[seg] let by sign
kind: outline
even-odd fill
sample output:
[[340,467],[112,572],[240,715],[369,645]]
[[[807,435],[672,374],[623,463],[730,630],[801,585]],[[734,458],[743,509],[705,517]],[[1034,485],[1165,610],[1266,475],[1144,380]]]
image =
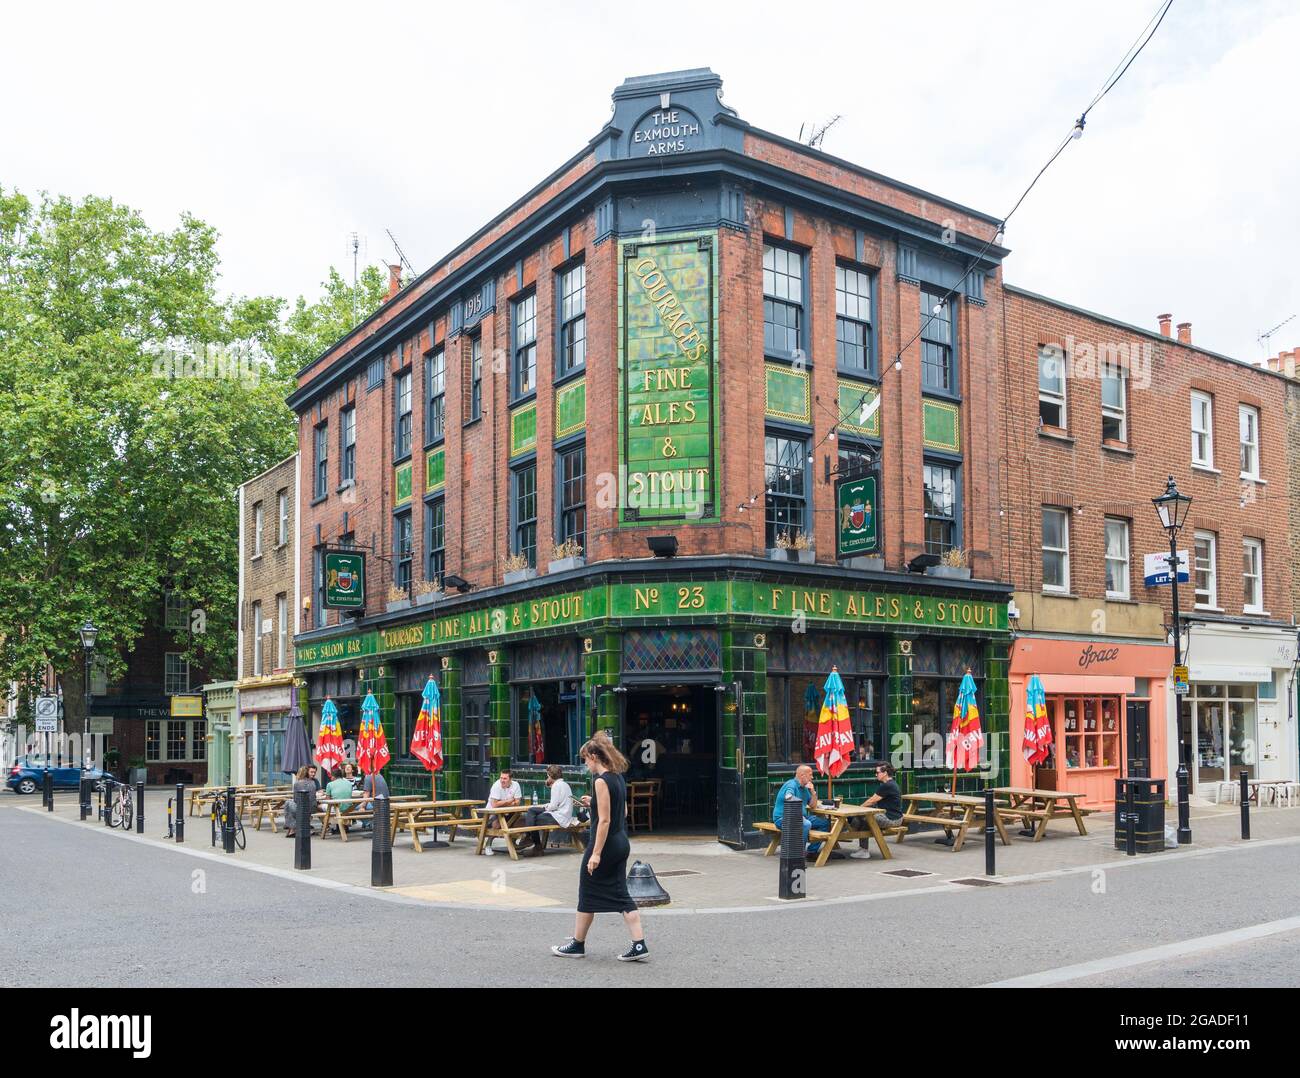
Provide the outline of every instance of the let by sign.
[[365,604],[365,554],[360,552],[325,552],[325,607],[340,609],[362,609]]

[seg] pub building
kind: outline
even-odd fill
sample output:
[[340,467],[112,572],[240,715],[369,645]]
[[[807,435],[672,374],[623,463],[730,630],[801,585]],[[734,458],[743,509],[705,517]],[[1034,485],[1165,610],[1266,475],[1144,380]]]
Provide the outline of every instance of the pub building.
[[846,685],[857,752],[834,792],[859,799],[875,789],[874,761],[901,755],[904,791],[947,786],[942,747],[962,675],[972,673],[992,751],[990,772],[960,775],[963,790],[1008,779],[1008,600],[998,528],[999,474],[988,389],[1002,257],[995,219],[751,125],[723,101],[720,77],[700,69],[628,79],[615,91],[612,119],[572,158],[413,282],[395,281],[382,308],[301,371],[290,404],[300,418],[300,620],[295,632],[295,674],[304,681],[314,730],[327,697],[338,705],[346,737],[355,733],[362,700],[373,691],[394,757],[387,770],[394,793],[428,791],[431,778],[408,751],[428,677],[440,686],[446,767],[436,776],[439,796],[484,798],[498,770],[509,765],[527,793],[543,795],[544,765],[563,764],[577,792],[588,787],[576,750],[599,727],[632,759],[632,777],[662,779],[653,827],[714,835],[732,847],[753,846],[779,785],[809,757],[825,679],[836,668]]

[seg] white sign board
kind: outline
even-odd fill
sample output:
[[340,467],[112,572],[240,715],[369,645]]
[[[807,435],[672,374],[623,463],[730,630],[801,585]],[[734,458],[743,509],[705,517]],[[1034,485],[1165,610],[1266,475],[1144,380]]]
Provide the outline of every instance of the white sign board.
[[[1169,553],[1144,554],[1144,585],[1150,587],[1170,584]],[[1178,550],[1178,580],[1180,584],[1189,582],[1190,578],[1189,572],[1190,564],[1188,550]]]
[[56,696],[45,695],[36,697],[34,709],[36,733],[56,733],[58,729],[59,701]]

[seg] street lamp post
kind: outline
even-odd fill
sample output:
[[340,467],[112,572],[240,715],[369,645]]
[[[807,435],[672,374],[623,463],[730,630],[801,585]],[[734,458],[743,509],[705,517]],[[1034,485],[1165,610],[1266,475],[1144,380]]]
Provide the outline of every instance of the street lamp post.
[[[1179,603],[1177,537],[1185,522],[1192,498],[1179,492],[1172,475],[1169,475],[1165,492],[1152,500],[1162,525],[1168,535],[1170,543],[1169,563],[1171,576],[1174,657],[1176,667],[1182,667],[1180,612]],[[1180,742],[1179,763],[1176,775],[1178,788],[1178,808],[1179,820],[1177,838],[1179,844],[1189,844],[1191,840],[1189,816],[1187,761]],[[1177,729],[1177,695],[1175,701],[1175,729]]]
[[91,677],[95,645],[99,631],[88,618],[79,631],[84,652],[85,666],[83,734],[82,769],[80,788],[81,792],[81,819],[87,819],[90,806],[87,782],[88,758],[90,739],[90,718],[92,687]]

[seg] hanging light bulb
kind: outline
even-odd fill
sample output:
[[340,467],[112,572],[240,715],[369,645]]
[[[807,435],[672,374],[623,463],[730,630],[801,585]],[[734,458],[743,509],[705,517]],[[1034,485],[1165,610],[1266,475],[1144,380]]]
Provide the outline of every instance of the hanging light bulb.
[[933,307],[933,314],[936,316],[941,315],[946,304],[946,300],[942,300]]
[[1085,117],[1081,115],[1079,119],[1077,120],[1071,133],[1071,138],[1076,141],[1082,137],[1086,123]]
[[897,357],[895,361],[894,366],[895,371],[898,372],[902,370],[902,364],[901,357]]
[[835,431],[833,427],[828,436],[828,440],[835,440]]

